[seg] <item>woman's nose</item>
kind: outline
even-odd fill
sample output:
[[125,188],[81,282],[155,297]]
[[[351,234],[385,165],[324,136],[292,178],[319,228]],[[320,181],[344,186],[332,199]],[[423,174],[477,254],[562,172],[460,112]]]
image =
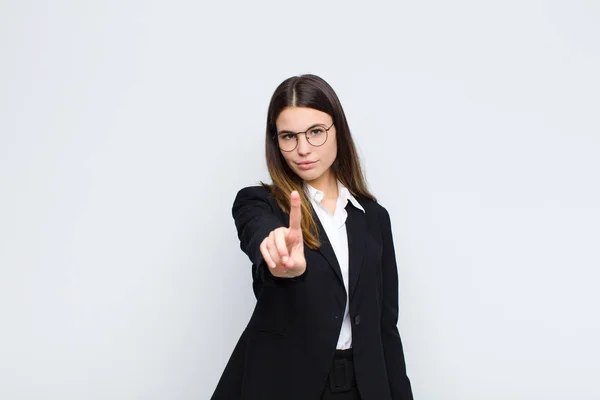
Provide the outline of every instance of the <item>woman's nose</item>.
[[297,145],[297,149],[299,154],[306,154],[310,152],[310,150],[311,146],[307,139],[305,135],[297,135],[298,144]]

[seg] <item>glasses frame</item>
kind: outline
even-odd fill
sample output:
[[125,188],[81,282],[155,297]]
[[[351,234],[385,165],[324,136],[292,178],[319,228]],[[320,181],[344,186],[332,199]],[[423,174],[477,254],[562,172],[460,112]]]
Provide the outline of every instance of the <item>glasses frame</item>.
[[[299,142],[298,135],[304,134],[307,141],[311,146],[315,147],[319,147],[323,145],[327,142],[328,138],[328,131],[333,127],[334,123],[333,121],[329,128],[325,128],[325,125],[321,124],[316,124],[309,127],[306,131],[300,132],[296,132],[284,131],[276,134],[272,137],[277,143],[278,146],[281,151],[288,152],[294,151],[297,147]],[[313,145],[308,137],[308,132],[318,126],[323,127],[326,135],[325,140],[322,144],[318,145]],[[280,134],[293,134],[296,141],[296,145],[290,150],[285,150],[281,148],[277,139]]]

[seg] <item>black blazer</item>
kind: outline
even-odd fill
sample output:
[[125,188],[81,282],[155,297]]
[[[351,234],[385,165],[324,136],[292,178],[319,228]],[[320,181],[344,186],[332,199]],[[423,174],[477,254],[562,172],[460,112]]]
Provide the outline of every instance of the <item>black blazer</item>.
[[[342,323],[346,301],[346,294],[339,265],[323,228],[312,208],[319,230],[321,246],[318,250],[305,249],[307,268],[304,274],[295,278],[278,278],[271,275],[258,247],[263,239],[275,228],[289,225],[289,215],[279,208],[268,189],[260,186],[242,188],[236,196],[232,210],[241,248],[252,261],[253,288],[257,301],[254,311],[234,350],[212,397],[216,400],[318,400],[323,389],[330,369]],[[386,209],[374,201],[358,198],[366,213],[356,208],[349,202],[346,208],[348,215],[346,222],[349,248],[349,270],[350,314],[352,322],[352,341],[356,379],[362,400],[408,400],[413,398],[410,382],[406,372],[403,348],[397,327],[398,315],[398,275],[389,214]]]

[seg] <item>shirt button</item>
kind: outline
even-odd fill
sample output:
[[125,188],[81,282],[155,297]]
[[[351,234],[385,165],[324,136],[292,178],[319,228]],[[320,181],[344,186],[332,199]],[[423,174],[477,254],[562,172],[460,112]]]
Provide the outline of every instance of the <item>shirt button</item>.
[[354,321],[355,325],[359,325],[361,320],[361,316],[360,315],[356,315],[354,319]]

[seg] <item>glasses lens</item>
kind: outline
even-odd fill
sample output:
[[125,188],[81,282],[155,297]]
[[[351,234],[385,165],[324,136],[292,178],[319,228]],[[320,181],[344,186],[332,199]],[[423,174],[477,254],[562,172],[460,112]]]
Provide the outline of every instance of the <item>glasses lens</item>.
[[324,144],[327,139],[327,132],[325,126],[316,126],[307,131],[306,137],[310,144],[314,146],[320,146]]
[[278,144],[281,150],[286,151],[292,151],[296,147],[297,143],[296,135],[292,134],[286,134],[280,134],[277,136]]

